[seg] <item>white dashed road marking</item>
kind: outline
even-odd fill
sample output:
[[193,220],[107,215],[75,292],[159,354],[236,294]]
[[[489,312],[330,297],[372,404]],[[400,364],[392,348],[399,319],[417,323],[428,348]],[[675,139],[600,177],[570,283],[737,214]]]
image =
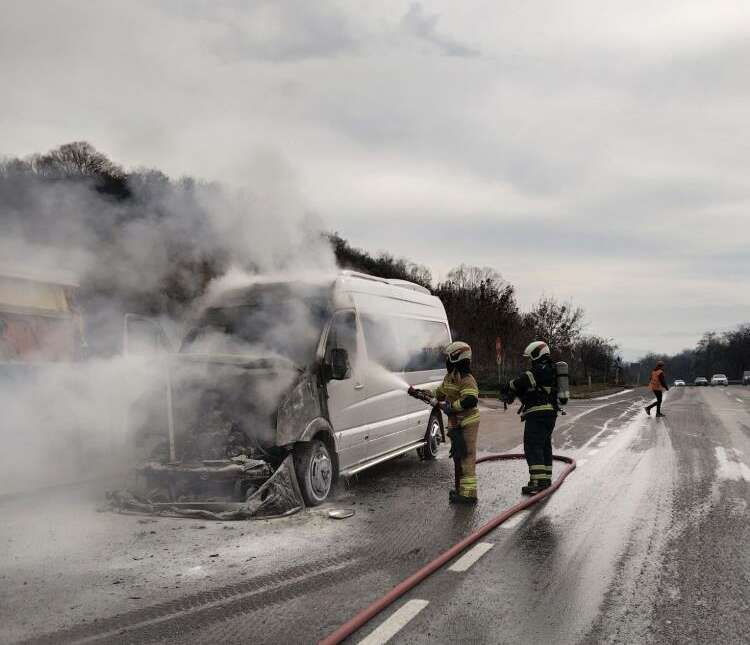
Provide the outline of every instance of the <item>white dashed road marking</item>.
[[742,399],[738,397],[736,397],[736,400],[741,403],[744,403],[743,399]]
[[467,552],[452,565],[448,570],[456,572],[463,572],[467,570],[483,556],[487,552],[495,545],[491,543],[481,542]]
[[511,529],[516,527],[524,521],[528,515],[529,511],[522,511],[517,513],[501,525],[500,524],[500,528],[507,529]]
[[400,608],[389,618],[365,638],[359,642],[359,645],[382,645],[386,643],[394,636],[414,618],[430,603],[427,600],[415,599],[407,602]]

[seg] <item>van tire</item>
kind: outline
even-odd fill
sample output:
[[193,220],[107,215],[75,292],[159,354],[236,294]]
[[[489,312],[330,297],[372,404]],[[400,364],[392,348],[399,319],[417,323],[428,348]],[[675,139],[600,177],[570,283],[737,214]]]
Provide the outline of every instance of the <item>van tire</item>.
[[418,449],[418,454],[422,460],[429,461],[436,460],[438,455],[439,445],[442,439],[443,431],[442,414],[433,412],[430,417],[425,435],[426,445]]
[[297,444],[294,449],[293,460],[298,481],[305,503],[309,506],[316,506],[324,502],[328,497],[333,486],[335,475],[335,465],[329,450],[325,443],[317,439],[311,441]]

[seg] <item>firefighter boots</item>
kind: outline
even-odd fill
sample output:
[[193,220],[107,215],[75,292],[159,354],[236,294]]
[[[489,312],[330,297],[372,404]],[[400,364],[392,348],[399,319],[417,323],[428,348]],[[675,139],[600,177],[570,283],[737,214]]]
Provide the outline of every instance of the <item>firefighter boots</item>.
[[534,495],[551,486],[551,480],[547,479],[537,479],[530,481],[528,485],[522,487],[521,492],[525,495]]
[[449,503],[454,504],[458,504],[473,505],[478,502],[478,498],[475,496],[467,496],[460,494],[454,490],[450,490],[449,493]]

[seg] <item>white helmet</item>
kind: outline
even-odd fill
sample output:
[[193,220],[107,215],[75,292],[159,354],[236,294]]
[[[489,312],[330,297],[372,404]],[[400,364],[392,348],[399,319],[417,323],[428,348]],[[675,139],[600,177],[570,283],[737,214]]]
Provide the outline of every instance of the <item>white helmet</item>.
[[523,356],[529,358],[533,361],[537,360],[546,355],[550,355],[550,350],[547,344],[543,341],[534,341],[527,346],[524,351]]
[[446,347],[445,352],[448,362],[455,364],[466,359],[471,359],[472,355],[471,347],[467,343],[460,341],[456,341],[451,343]]

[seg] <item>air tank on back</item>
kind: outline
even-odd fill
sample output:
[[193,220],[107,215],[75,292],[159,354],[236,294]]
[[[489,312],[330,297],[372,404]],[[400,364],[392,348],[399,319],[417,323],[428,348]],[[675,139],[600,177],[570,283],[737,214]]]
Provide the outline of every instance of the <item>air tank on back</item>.
[[568,364],[563,361],[556,362],[557,382],[557,394],[560,405],[566,405],[570,397],[569,374]]

